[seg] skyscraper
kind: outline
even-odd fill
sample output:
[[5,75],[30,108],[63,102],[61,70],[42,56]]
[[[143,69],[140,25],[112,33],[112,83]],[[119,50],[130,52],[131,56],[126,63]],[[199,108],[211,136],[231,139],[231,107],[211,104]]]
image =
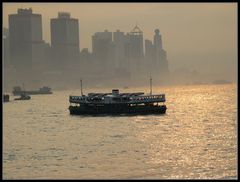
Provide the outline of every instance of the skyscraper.
[[79,28],[78,19],[72,18],[70,17],[70,13],[64,12],[59,12],[57,18],[55,18],[51,19],[51,44],[53,55],[53,64],[54,68],[61,72],[64,71],[74,68],[79,62],[80,47],[79,46]]
[[141,70],[141,67],[143,59],[144,54],[143,51],[143,33],[140,28],[136,25],[133,29],[128,35],[129,43],[129,58],[130,66],[132,74],[137,76]]
[[155,54],[156,56],[156,67],[160,72],[161,76],[166,76],[168,73],[169,72],[168,67],[167,54],[165,50],[163,49],[162,42],[162,37],[161,37],[159,29],[155,29],[154,42],[154,46],[156,50]]
[[2,66],[6,67],[10,65],[10,62],[9,57],[10,59],[9,55],[10,57],[9,50],[9,32],[7,28],[3,28],[3,58],[4,62],[3,60],[4,65]]
[[40,65],[41,65],[44,58],[44,43],[42,39],[42,18],[40,14],[33,14],[31,8],[29,9],[18,9],[17,14],[13,14],[9,15],[9,35],[10,57],[10,61],[12,65],[16,68],[17,72],[17,78],[23,82],[32,81],[32,79],[40,79],[40,74],[42,70],[39,70]]
[[125,54],[126,56],[125,50],[126,52],[125,48],[126,44],[128,44],[127,36],[126,36],[123,31],[122,33],[120,30],[117,30],[117,31],[113,33],[113,40],[115,47],[115,64],[117,69],[127,69],[129,66],[127,62],[126,58]]
[[15,84],[16,72],[15,68],[14,68],[10,62],[9,42],[9,32],[7,28],[3,28],[3,62],[2,60],[3,66],[2,64],[3,70],[3,75],[4,81],[3,79],[4,92],[11,90],[12,90],[13,84]]
[[158,50],[162,49],[162,40],[159,29],[155,29],[154,33],[155,31],[154,40],[154,44],[157,50]]
[[122,33],[120,30],[115,31],[117,32],[113,32],[113,42],[115,46],[115,56],[114,56],[116,75],[117,77],[124,80],[129,79],[130,75],[129,64],[129,54],[128,56],[129,49],[128,51],[129,43],[129,39],[128,41],[129,36],[125,35],[123,31]]
[[99,69],[100,72],[103,73],[109,74],[113,72],[114,66],[114,50],[115,52],[114,46],[112,40],[112,32],[108,32],[106,29],[104,32],[96,32],[92,37],[92,47],[93,59],[97,62]]
[[153,72],[156,68],[155,69],[156,65],[156,49],[151,40],[147,40],[146,38],[145,43],[145,68],[149,70],[145,70],[149,73]]

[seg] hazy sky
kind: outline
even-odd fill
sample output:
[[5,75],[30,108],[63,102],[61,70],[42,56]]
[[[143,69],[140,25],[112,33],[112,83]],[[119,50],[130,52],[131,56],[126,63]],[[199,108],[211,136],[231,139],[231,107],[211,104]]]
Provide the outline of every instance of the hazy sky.
[[43,27],[43,39],[50,44],[50,19],[56,17],[59,11],[71,12],[71,17],[79,19],[80,39],[80,45],[81,49],[87,47],[91,52],[91,37],[95,32],[104,30],[115,31],[118,29],[125,32],[130,32],[137,22],[144,33],[144,39],[153,39],[154,29],[159,28],[162,35],[163,43],[163,48],[167,51],[167,55],[169,62],[170,70],[174,70],[177,68],[185,67],[189,69],[194,69],[203,73],[223,74],[223,79],[225,74],[236,74],[237,68],[237,3],[3,3],[3,26],[8,28],[8,14],[16,13],[18,8],[28,8],[32,7],[34,13],[38,13],[42,15]]

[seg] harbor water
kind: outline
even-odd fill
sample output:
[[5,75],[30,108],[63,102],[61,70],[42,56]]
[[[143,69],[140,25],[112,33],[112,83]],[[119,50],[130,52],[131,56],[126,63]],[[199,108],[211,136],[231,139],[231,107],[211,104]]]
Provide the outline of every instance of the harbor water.
[[[80,95],[80,90],[53,91],[53,95],[32,95],[31,100],[13,101],[14,96],[10,95],[10,102],[3,103],[3,179],[201,179],[237,179],[237,84],[226,84],[224,85],[195,85],[160,87],[153,87],[153,93],[166,93],[167,110],[165,115],[119,116],[103,116],[99,117],[81,116],[74,116],[69,114],[69,95]],[[138,91],[148,93],[150,88],[131,88],[123,89],[119,88],[120,92],[133,92]],[[84,90],[84,92],[111,92],[111,88],[110,89]]]

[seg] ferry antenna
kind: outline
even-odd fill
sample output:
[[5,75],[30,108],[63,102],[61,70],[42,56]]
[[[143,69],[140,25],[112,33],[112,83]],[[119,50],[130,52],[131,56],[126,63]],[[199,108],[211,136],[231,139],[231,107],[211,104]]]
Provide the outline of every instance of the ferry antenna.
[[25,93],[25,87],[23,82],[23,93]]
[[23,82],[22,86],[23,84],[23,91],[25,91],[25,86]]
[[80,79],[81,92],[82,97],[83,96],[82,85],[82,79]]
[[150,95],[152,95],[152,78],[150,74]]

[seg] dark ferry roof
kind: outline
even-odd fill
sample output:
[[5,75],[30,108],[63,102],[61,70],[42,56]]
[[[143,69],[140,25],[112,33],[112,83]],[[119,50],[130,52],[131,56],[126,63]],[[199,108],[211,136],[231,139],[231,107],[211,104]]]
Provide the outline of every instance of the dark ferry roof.
[[88,93],[88,96],[91,97],[102,97],[106,95],[113,94],[111,93]]
[[118,94],[121,96],[134,96],[143,95],[145,93],[143,92],[138,92],[134,93],[124,93]]
[[[118,95],[122,97],[124,96],[126,97],[137,96],[142,95],[145,93],[143,92],[137,92],[135,93],[122,93]],[[112,93],[89,93],[88,96],[91,97],[103,97],[107,95],[112,95]]]

